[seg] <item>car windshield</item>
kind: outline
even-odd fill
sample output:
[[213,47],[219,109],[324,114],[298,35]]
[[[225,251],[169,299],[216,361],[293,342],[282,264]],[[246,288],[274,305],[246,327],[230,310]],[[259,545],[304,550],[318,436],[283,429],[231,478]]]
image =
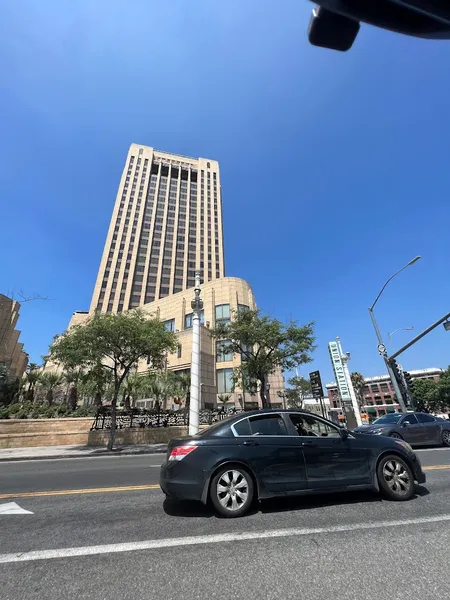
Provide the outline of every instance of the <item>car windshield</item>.
[[372,424],[376,425],[380,424],[391,423],[395,423],[404,415],[401,413],[392,413],[383,416],[376,419]]

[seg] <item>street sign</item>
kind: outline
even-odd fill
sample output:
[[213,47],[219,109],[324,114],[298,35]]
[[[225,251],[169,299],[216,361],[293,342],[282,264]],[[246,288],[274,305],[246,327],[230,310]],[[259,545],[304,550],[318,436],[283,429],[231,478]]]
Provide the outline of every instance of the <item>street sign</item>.
[[310,381],[312,394],[313,394],[314,398],[323,398],[324,396],[323,388],[321,380],[320,371],[314,371],[309,374]]
[[377,348],[380,355],[385,355],[386,353],[386,346],[384,344],[380,343]]

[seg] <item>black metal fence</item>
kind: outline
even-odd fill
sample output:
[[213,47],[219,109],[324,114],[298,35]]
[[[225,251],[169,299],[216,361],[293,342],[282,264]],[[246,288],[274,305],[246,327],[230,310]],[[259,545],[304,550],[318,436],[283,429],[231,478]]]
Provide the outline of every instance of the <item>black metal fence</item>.
[[[177,426],[184,426],[189,424],[189,411],[184,409],[176,411],[160,411],[140,409],[133,409],[129,411],[117,410],[116,425],[117,429],[130,428],[151,428]],[[208,410],[204,409],[199,412],[199,421],[200,425],[210,425],[227,417],[243,411],[235,408],[230,409],[218,408],[220,409]],[[111,411],[110,407],[101,407],[97,412],[91,427],[91,431],[106,429],[111,429]]]

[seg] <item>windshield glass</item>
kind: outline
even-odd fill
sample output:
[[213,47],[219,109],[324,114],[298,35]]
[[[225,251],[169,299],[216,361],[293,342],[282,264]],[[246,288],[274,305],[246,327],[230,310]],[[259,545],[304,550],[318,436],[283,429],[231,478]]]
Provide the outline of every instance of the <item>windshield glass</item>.
[[394,423],[398,421],[403,415],[402,413],[391,413],[378,418],[372,424],[376,425],[380,424],[389,423]]

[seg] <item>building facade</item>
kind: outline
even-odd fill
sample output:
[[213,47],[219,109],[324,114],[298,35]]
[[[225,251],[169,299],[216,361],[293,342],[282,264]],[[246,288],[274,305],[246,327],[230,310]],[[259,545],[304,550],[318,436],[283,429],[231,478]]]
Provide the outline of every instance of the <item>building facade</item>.
[[[192,308],[196,270],[200,271],[202,296],[204,308],[201,320],[201,407],[211,408],[221,404],[219,397],[228,397],[230,407],[259,408],[260,396],[243,389],[233,389],[232,381],[233,369],[241,364],[241,357],[229,352],[226,340],[216,341],[209,332],[218,324],[229,322],[235,312],[247,308],[256,309],[254,296],[249,284],[240,278],[225,277],[220,178],[218,162],[210,159],[196,159],[155,150],[150,147],[131,144],[119,186],[89,311],[75,311],[68,327],[85,323],[96,311],[114,313],[140,308],[163,321],[168,329],[176,333],[179,342],[177,351],[167,357],[166,368],[179,372],[190,372],[192,349]],[[282,407],[280,395],[284,388],[283,373],[278,371],[268,378],[269,399],[274,407]],[[137,372],[144,373],[153,367],[145,361],[140,361]],[[46,364],[45,370],[58,370],[56,365]]]
[[[201,408],[212,408],[222,404],[218,400],[218,396],[227,396],[229,400],[228,407],[245,408],[258,408],[260,404],[259,394],[253,395],[244,389],[233,389],[233,369],[241,364],[241,356],[228,352],[226,340],[215,340],[209,332],[220,323],[228,323],[237,311],[256,307],[254,296],[250,286],[246,281],[238,278],[224,277],[203,284],[201,290],[204,307],[201,316],[201,337],[200,341],[201,363],[200,381],[201,385]],[[151,316],[155,316],[164,322],[167,329],[174,332],[178,339],[178,347],[174,353],[167,356],[166,368],[178,372],[190,372],[192,349],[192,314],[191,303],[193,296],[193,290],[185,290],[145,305],[142,309]],[[281,371],[269,376],[268,393],[272,406],[278,408],[283,407],[278,393],[284,390],[284,380]],[[73,314],[69,327],[84,323],[89,317],[89,312],[78,311]],[[152,369],[152,365],[143,359],[138,366],[138,372],[143,373]]]
[[155,150],[150,147],[132,144],[129,149],[119,186],[89,311],[118,312],[142,306],[195,286],[195,269],[200,269],[202,282],[209,282],[224,277],[224,253],[222,227],[222,211],[219,167],[218,162],[210,159],[192,158]]
[[[396,412],[400,410],[400,406],[396,401],[395,393],[389,375],[384,375],[365,378],[364,397],[364,403],[362,407],[370,418],[376,418],[390,412]],[[341,408],[337,384],[333,382],[326,385],[327,392],[330,403],[330,410],[340,413]],[[435,380],[439,379],[442,369],[438,368],[429,368],[425,369],[408,371],[413,379],[431,379]]]
[[9,372],[10,377],[16,377],[21,378],[25,372],[28,361],[28,356],[23,350],[23,343],[19,342],[20,331],[15,328],[19,317],[20,303],[0,293],[0,365],[6,366]]

